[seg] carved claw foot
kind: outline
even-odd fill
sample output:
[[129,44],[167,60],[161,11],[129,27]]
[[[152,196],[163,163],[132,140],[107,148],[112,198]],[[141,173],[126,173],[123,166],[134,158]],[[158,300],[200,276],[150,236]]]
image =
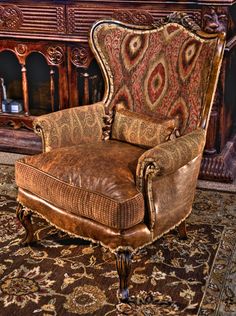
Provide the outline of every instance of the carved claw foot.
[[128,250],[119,250],[116,254],[116,264],[117,270],[119,277],[119,286],[118,297],[121,302],[128,302],[129,298],[129,293],[128,286],[129,278],[131,270],[132,257],[132,253]]
[[21,223],[22,225],[25,229],[25,235],[21,241],[21,245],[24,246],[28,245],[28,244],[32,243],[34,235],[33,228],[31,221],[31,211],[27,208],[26,208],[21,204],[19,202],[16,210],[16,214],[18,219]]
[[177,227],[180,239],[185,240],[187,240],[188,236],[187,237],[186,223],[185,219],[182,223],[181,221],[181,224]]

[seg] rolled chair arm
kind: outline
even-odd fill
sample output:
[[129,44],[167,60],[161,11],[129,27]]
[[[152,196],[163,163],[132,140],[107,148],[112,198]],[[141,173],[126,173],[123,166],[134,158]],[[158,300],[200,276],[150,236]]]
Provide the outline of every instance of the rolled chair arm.
[[145,178],[147,173],[153,176],[159,175],[160,176],[170,174],[174,172],[188,163],[201,154],[202,154],[204,148],[206,136],[206,131],[202,129],[197,129],[192,132],[171,141],[166,142],[159,145],[143,153],[143,155],[139,159],[136,171],[136,185],[143,193],[144,189]]
[[41,116],[35,119],[33,123],[35,132],[42,138],[43,147],[43,151],[47,152],[54,148],[57,148],[67,146],[72,146],[77,144],[97,142],[102,140],[102,132],[104,112],[104,104],[100,102],[95,104],[71,108]]

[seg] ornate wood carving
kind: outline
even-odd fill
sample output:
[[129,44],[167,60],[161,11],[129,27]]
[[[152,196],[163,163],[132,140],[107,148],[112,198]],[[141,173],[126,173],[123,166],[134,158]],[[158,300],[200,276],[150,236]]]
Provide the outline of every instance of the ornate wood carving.
[[13,1],[19,3],[17,6],[13,5],[6,1],[0,1],[0,5],[4,2],[8,4],[0,6],[0,27],[1,31],[4,36],[8,37],[9,34],[16,36],[31,38],[33,33],[34,37],[37,33],[37,38],[46,38],[44,37],[55,39],[55,35],[60,36],[66,34],[66,21],[65,6],[61,3],[49,5],[50,4],[43,4],[44,1],[38,2],[33,1],[31,2],[29,1],[25,3],[22,1]]
[[70,59],[72,63],[77,67],[87,68],[91,62],[91,61],[93,58],[93,56],[89,48],[80,45],[73,48],[72,47]]
[[202,15],[203,30],[209,33],[227,32],[228,22],[228,15],[227,8],[225,7],[220,6],[216,7],[211,6],[209,7],[204,7]]
[[112,16],[115,19],[119,21],[129,23],[135,25],[152,25],[154,22],[154,20],[152,16],[148,11],[142,10],[115,10]]
[[197,11],[188,12],[187,14],[194,20],[197,25],[201,26],[202,18],[201,12],[196,10]]
[[[186,14],[181,13],[183,12],[178,12],[170,13],[167,18],[161,18],[162,14],[155,14],[155,19],[151,13],[145,10],[115,10],[112,15],[112,19],[113,18],[119,21],[128,23],[136,25],[151,25],[156,24],[154,25],[160,26],[165,24],[169,22],[173,22],[181,24],[185,26],[189,27],[189,29],[198,30],[200,29],[201,21],[201,13],[198,11],[189,12]],[[168,14],[167,12],[165,16]]]
[[75,9],[73,7],[69,7],[71,8],[68,8],[67,12],[68,18],[68,31],[69,33],[73,33],[75,30]]
[[56,65],[61,64],[64,60],[64,51],[62,47],[58,46],[49,46],[47,49],[47,53],[46,57],[49,63]]
[[158,20],[153,24],[158,27],[166,24],[171,22],[180,24],[194,32],[201,30],[200,26],[198,25],[194,19],[187,14],[183,12],[174,12],[164,18],[162,18]]
[[11,29],[19,29],[23,22],[23,15],[21,11],[17,6],[13,5],[8,5],[6,6],[0,6],[0,28]]
[[57,24],[57,29],[58,33],[64,33],[66,32],[65,23],[65,19],[63,7],[58,7],[56,8]]
[[24,44],[17,44],[17,46],[15,48],[16,53],[19,55],[21,55],[21,56],[26,54],[27,50],[27,46]]

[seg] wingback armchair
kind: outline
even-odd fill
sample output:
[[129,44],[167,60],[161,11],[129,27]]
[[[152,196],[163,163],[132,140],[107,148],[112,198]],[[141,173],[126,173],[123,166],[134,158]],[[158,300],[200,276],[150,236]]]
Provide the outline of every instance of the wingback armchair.
[[32,214],[37,213],[61,230],[85,239],[98,242],[115,253],[120,284],[118,294],[122,301],[128,300],[128,283],[130,275],[132,256],[135,251],[153,242],[167,232],[177,227],[181,237],[186,237],[185,222],[191,211],[200,164],[206,137],[206,131],[219,73],[224,47],[224,34],[205,34],[184,14],[173,14],[156,25],[148,26],[135,26],[112,20],[100,20],[93,25],[90,34],[90,46],[103,73],[105,84],[105,93],[102,101],[95,104],[67,109],[39,117],[34,122],[35,132],[42,137],[43,153],[26,157],[16,162],[16,182],[19,188],[17,214],[18,218],[27,231],[22,244],[32,243],[34,236],[31,221]]

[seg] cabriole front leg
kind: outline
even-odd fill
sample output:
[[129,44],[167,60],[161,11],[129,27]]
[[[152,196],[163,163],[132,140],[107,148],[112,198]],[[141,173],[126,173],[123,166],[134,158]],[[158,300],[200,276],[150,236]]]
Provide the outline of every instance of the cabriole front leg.
[[129,293],[128,286],[131,269],[132,258],[132,254],[131,251],[127,250],[120,250],[116,252],[116,264],[117,270],[119,277],[119,287],[118,296],[121,302],[127,302],[129,298]]
[[26,208],[20,203],[19,202],[16,210],[16,214],[18,219],[21,223],[22,225],[25,229],[25,235],[21,241],[21,244],[24,246],[29,244],[32,243],[34,235],[33,228],[31,221],[31,211],[27,208]]

